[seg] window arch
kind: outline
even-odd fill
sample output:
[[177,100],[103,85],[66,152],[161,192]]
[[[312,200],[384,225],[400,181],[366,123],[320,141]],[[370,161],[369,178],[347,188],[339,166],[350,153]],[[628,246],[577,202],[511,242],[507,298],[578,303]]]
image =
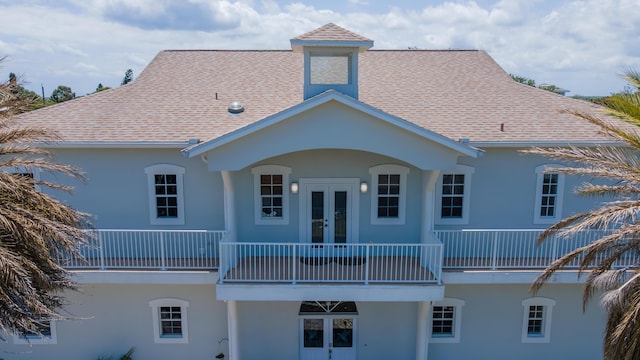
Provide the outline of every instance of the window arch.
[[552,315],[552,310],[556,303],[556,301],[552,299],[541,297],[532,297],[522,301],[523,311],[522,338],[522,343],[546,343],[550,342],[550,335]]
[[300,306],[299,315],[322,314],[348,314],[357,315],[358,311],[355,302],[327,301],[303,301]]
[[189,301],[173,298],[162,298],[149,301],[149,305],[152,311],[153,329],[155,343],[169,343],[173,344],[180,343],[188,343],[188,334],[187,309],[189,305]]

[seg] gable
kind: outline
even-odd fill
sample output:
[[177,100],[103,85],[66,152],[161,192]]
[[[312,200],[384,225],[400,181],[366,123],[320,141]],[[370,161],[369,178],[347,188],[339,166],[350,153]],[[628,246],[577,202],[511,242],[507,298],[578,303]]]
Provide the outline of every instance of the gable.
[[481,151],[417,127],[412,124],[384,113],[336,92],[330,91],[297,106],[275,115],[227,136],[194,146],[184,151],[185,156],[191,157],[206,154],[210,170],[239,170],[257,162],[276,156],[299,151],[322,149],[338,149],[364,151],[384,155],[413,165],[423,170],[446,168],[456,163],[457,157],[463,155],[477,157]]

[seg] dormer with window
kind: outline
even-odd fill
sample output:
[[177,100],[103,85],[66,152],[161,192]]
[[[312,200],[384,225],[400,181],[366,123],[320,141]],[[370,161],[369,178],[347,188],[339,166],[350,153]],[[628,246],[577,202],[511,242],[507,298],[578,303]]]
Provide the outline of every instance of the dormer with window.
[[365,51],[373,46],[373,41],[331,23],[292,39],[291,44],[294,51],[303,52],[304,56],[304,100],[332,89],[358,99],[358,54]]

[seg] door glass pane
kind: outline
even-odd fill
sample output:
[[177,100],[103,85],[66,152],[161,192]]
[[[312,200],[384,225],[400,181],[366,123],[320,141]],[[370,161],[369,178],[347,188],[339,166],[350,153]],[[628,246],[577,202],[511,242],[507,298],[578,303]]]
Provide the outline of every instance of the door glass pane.
[[311,239],[312,243],[324,243],[324,192],[320,191],[313,191],[311,194]]
[[320,348],[324,347],[324,319],[304,319],[304,348]]
[[336,191],[334,197],[335,197],[334,222],[334,243],[346,243],[347,225],[347,191]]
[[333,348],[348,348],[352,347],[353,343],[353,319],[333,319]]

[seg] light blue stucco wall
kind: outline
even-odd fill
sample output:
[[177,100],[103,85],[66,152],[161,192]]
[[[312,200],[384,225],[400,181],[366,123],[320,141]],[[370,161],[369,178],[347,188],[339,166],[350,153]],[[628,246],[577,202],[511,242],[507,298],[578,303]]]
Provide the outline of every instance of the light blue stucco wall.
[[[482,157],[475,159],[466,157],[459,160],[459,164],[473,166],[476,172],[472,175],[470,201],[469,224],[452,226],[438,225],[438,229],[525,229],[546,228],[551,224],[534,224],[534,212],[536,208],[536,166],[548,164],[560,164],[557,161],[538,156],[526,155],[513,148],[488,148]],[[574,194],[575,187],[584,182],[594,180],[566,175],[564,188],[562,217],[590,209],[604,199],[592,199],[578,196]]]
[[[461,335],[459,343],[428,343],[428,360],[468,359],[485,360],[532,360],[537,359],[564,360],[568,358],[591,360],[602,359],[602,336],[606,317],[596,301],[591,302],[583,314],[581,303],[581,285],[546,285],[537,296],[549,298],[556,301],[552,315],[550,343],[521,343],[523,316],[522,300],[532,296],[528,291],[528,285],[451,285],[446,287],[446,297],[461,299],[465,301],[461,314]],[[418,308],[417,303],[371,302],[357,302],[357,359],[365,360],[415,360]],[[292,360],[298,358],[299,340],[299,302],[238,302],[240,345],[243,359],[265,359]]]
[[[190,159],[182,157],[178,149],[55,149],[56,161],[76,166],[86,173],[87,184],[82,184],[57,175],[53,180],[74,186],[74,191],[71,195],[57,191],[52,194],[78,209],[93,215],[93,223],[98,228],[121,229],[199,229],[220,230],[224,228],[224,212],[222,181],[219,173],[209,172],[205,163],[198,158]],[[145,167],[155,164],[171,164],[184,167],[185,224],[178,226],[160,226],[150,225],[147,175],[144,171]],[[44,173],[43,178],[52,178]]]
[[[73,185],[76,191],[71,195],[55,191],[54,195],[77,208],[93,215],[96,228],[135,229],[224,229],[224,207],[222,178],[220,172],[207,170],[207,165],[200,158],[188,159],[181,156],[178,149],[56,149],[57,161],[74,165],[86,172],[88,184],[80,184],[57,176],[53,180]],[[369,168],[380,164],[400,164],[408,168],[406,225],[371,225],[370,213],[372,188],[367,194],[356,194],[359,198],[359,242],[390,242],[419,243],[422,210],[423,171],[400,160],[369,152],[333,149],[322,149],[296,152],[263,160],[238,171],[231,172],[235,199],[235,213],[240,241],[297,242],[299,235],[299,194],[290,194],[290,225],[254,225],[254,195],[252,167],[267,164],[291,167],[290,181],[298,181],[302,178],[335,178],[342,177],[357,178],[372,184]],[[481,158],[460,157],[458,163],[474,167],[469,197],[464,199],[470,203],[469,223],[461,225],[436,225],[436,229],[520,229],[545,228],[549,224],[534,224],[536,176],[535,169],[539,165],[556,163],[548,159],[519,153],[517,148],[491,148]],[[184,167],[185,213],[185,224],[178,226],[150,226],[147,181],[143,168],[160,162]],[[566,175],[563,197],[563,217],[591,208],[603,199],[578,198],[572,190],[586,179]]]
[[[56,322],[57,344],[39,345],[13,345],[13,340],[10,336],[7,342],[2,344],[2,358],[6,360],[33,360],[94,359],[111,356],[116,360],[131,347],[135,347],[134,360],[187,359],[214,359],[215,355],[221,351],[228,354],[228,342],[222,339],[227,338],[227,318],[226,303],[215,300],[215,285],[123,284],[87,284],[80,287],[81,291],[66,294],[70,304],[64,308],[78,320]],[[175,298],[188,301],[187,316],[188,331],[189,335],[187,344],[155,344],[154,339],[152,313],[149,301],[161,298]]]
[[[299,359],[299,342],[300,302],[238,302],[241,357],[245,359],[261,359],[294,360]],[[416,337],[415,332],[416,326],[417,303],[388,303],[360,302],[356,304],[358,309],[357,322],[357,333],[354,343],[356,347],[357,359],[386,360],[386,359],[403,360],[415,359]]]
[[599,306],[597,297],[589,303],[585,312],[582,311],[582,285],[550,285],[544,286],[537,296],[549,298],[556,301],[552,315],[550,343],[521,343],[523,314],[522,300],[532,296],[528,291],[528,285],[448,285],[445,289],[445,297],[464,300],[465,304],[462,308],[461,334],[459,343],[429,343],[429,360],[462,359],[493,360],[561,360],[572,359],[595,360],[602,359],[602,337],[606,319],[603,311]]
[[239,239],[243,241],[297,242],[299,235],[299,203],[301,194],[290,194],[290,225],[256,225],[254,219],[254,186],[251,168],[260,165],[283,165],[291,168],[290,181],[298,181],[302,178],[358,178],[362,181],[373,184],[368,168],[383,164],[396,164],[408,167],[410,170],[407,181],[407,218],[404,225],[371,225],[371,189],[365,195],[359,192],[354,195],[359,197],[360,206],[358,219],[360,243],[374,243],[395,242],[420,243],[420,227],[421,201],[420,197],[410,195],[421,192],[423,172],[399,160],[366,152],[325,149],[299,152],[268,159],[234,174],[234,180],[237,209],[236,214],[238,223]]

